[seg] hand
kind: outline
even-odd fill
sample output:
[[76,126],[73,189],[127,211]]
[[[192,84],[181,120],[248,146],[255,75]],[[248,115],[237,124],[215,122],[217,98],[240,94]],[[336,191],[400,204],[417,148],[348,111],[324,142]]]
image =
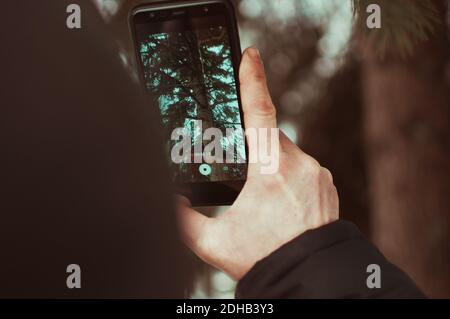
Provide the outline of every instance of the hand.
[[[198,256],[206,262],[224,271],[236,280],[240,280],[257,262],[306,231],[314,229],[337,220],[339,213],[338,195],[329,171],[319,165],[317,161],[303,152],[283,134],[280,134],[279,170],[273,175],[261,175],[258,164],[249,164],[248,179],[240,195],[227,212],[217,218],[209,218],[192,209],[187,199],[179,199],[178,216],[183,240]],[[267,87],[263,64],[256,47],[245,50],[240,69],[241,96],[243,107],[245,126],[249,128],[276,128],[276,112]],[[256,146],[249,144],[249,153],[256,152]]]

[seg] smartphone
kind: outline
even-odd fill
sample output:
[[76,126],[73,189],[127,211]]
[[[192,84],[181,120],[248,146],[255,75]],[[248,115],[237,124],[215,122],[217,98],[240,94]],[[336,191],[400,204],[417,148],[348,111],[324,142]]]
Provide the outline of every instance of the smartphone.
[[247,172],[247,151],[239,89],[238,75],[241,53],[237,24],[232,4],[228,0],[165,1],[164,2],[135,7],[130,14],[130,24],[142,86],[150,100],[149,107],[158,107],[165,140],[166,153],[172,179],[176,192],[189,198],[194,206],[229,205],[233,203],[245,183]]

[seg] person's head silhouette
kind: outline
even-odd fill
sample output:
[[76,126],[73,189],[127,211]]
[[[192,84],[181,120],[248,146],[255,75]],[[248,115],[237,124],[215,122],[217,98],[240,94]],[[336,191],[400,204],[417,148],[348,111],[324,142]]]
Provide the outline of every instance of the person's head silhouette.
[[[166,172],[157,129],[157,110],[144,102],[139,89],[122,67],[118,56],[112,49],[101,21],[89,1],[79,1],[82,17],[81,29],[67,29],[66,22],[68,1],[30,1],[2,3],[0,12],[2,49],[0,53],[0,149],[0,297],[182,297],[190,272],[183,256],[183,249],[178,239]],[[69,289],[66,284],[67,266],[75,263],[81,267],[81,289]]]

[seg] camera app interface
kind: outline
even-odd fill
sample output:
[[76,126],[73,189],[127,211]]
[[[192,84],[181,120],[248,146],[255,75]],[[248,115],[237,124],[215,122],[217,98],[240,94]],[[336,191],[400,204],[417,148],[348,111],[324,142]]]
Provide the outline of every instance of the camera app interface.
[[219,182],[246,180],[246,149],[236,83],[236,73],[234,69],[230,41],[225,16],[192,16],[170,19],[158,17],[157,13],[144,12],[145,16],[135,20],[136,37],[141,65],[143,72],[146,88],[159,109],[165,134],[168,159],[174,183]]

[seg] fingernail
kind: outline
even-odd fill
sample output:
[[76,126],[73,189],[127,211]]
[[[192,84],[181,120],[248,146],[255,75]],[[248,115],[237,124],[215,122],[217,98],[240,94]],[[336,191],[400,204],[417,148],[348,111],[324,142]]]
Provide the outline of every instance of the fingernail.
[[249,54],[252,59],[256,59],[262,62],[261,56],[260,52],[257,47],[253,46],[254,47],[250,47],[248,51]]

